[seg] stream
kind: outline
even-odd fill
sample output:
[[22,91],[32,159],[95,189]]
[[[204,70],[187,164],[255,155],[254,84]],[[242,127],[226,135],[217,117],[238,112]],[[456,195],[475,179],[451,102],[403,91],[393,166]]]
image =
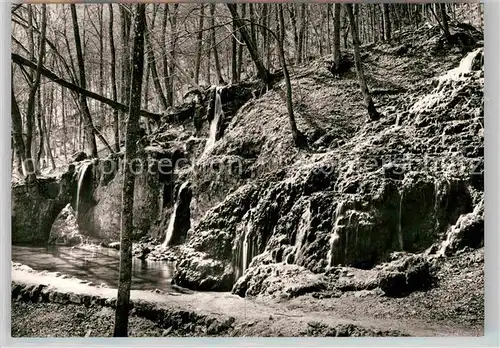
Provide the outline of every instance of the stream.
[[[44,247],[12,246],[12,261],[21,263],[39,271],[57,272],[91,282],[97,285],[105,284],[113,289],[118,286],[119,272],[119,252],[113,249],[98,247],[91,250],[75,247],[54,246]],[[175,265],[171,262],[162,262],[144,261],[134,257],[133,262],[132,290],[152,290],[159,289],[164,291],[172,289],[171,281]]]

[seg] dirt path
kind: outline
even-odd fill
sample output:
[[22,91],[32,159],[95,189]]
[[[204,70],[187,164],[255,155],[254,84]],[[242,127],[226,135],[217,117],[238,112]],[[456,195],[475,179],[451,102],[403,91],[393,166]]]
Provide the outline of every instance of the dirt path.
[[[362,296],[354,294],[330,299],[316,299],[311,296],[302,296],[291,300],[281,301],[266,298],[252,299],[245,299],[229,293],[197,292],[180,292],[158,293],[136,290],[131,292],[131,300],[141,300],[153,303],[158,307],[178,310],[191,311],[201,315],[210,315],[224,318],[235,317],[236,329],[248,336],[289,336],[306,335],[309,328],[316,326],[327,326],[332,327],[349,324],[375,331],[392,331],[411,336],[447,336],[451,335],[472,336],[482,335],[482,326],[467,327],[453,323],[435,322],[413,316],[402,318],[396,315],[398,311],[398,302],[384,301],[373,292],[367,292]],[[116,289],[89,286],[77,279],[51,273],[41,273],[23,266],[12,268],[12,281],[29,284],[43,284],[59,292],[83,294],[111,298],[116,296]],[[17,318],[13,309],[13,327],[21,318]],[[43,310],[43,306],[35,310]]]

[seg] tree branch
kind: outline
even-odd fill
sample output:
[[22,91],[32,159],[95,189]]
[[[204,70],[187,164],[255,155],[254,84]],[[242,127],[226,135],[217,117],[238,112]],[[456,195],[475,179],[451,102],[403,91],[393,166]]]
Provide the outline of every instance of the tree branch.
[[[125,112],[129,112],[129,107],[125,105],[107,98],[98,94],[82,88],[59,77],[54,73],[44,67],[41,67],[41,74],[47,78],[64,87],[93,99],[97,100],[115,109]],[[12,53],[12,61],[20,66],[24,66],[28,67],[32,69],[36,69],[37,64],[17,54]],[[162,116],[161,114],[152,113],[144,110],[140,110],[140,115],[146,117],[151,118],[155,120],[160,120]]]

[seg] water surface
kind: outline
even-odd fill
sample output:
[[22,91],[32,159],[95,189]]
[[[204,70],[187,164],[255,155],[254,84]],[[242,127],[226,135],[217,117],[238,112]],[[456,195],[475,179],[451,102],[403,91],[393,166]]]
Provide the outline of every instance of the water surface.
[[[50,246],[44,247],[12,246],[12,261],[21,263],[39,271],[58,272],[91,282],[97,285],[104,284],[115,289],[118,285],[119,273],[119,252],[113,249],[98,247],[92,250],[75,247]],[[131,288],[135,290],[152,290],[156,289],[165,290],[171,289],[171,281],[174,269],[174,264],[170,262],[160,262],[144,261],[133,257],[133,272]]]

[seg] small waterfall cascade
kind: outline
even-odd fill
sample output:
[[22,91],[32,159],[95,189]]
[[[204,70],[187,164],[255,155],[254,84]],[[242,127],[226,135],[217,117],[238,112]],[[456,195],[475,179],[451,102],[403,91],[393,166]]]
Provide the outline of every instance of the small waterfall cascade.
[[340,221],[343,216],[345,208],[345,201],[341,201],[337,206],[335,210],[334,217],[335,221],[334,225],[330,239],[330,247],[327,256],[327,260],[328,268],[334,266],[333,264],[335,252],[335,249],[340,238],[338,231],[340,226]]
[[223,86],[215,86],[215,97],[214,112],[213,117],[210,124],[209,136],[207,140],[203,154],[205,154],[211,150],[216,142],[221,120],[223,119],[224,113],[222,108],[221,93],[223,89]]
[[174,230],[176,217],[179,203],[179,198],[182,191],[189,185],[189,181],[185,181],[181,186],[179,189],[172,213],[170,219],[167,229],[165,239],[162,245],[166,248],[168,246],[172,238]]
[[76,218],[78,218],[80,202],[80,200],[82,192],[83,181],[86,173],[92,162],[86,162],[79,168],[78,175],[77,195],[75,205],[75,214]]
[[397,229],[399,245],[401,251],[405,250],[404,249],[403,237],[402,228],[402,222],[401,224],[402,216],[402,205],[404,194],[402,190],[400,193],[399,205],[398,210],[398,215],[397,219],[398,219]]
[[477,67],[478,61],[482,66],[483,48],[479,48],[467,54],[460,62],[459,66],[438,77],[438,85],[432,92],[427,94],[415,102],[410,108],[410,113],[420,113],[424,111],[429,111],[433,108],[445,98],[446,90],[449,89],[455,89],[455,85],[454,81],[460,81],[467,78],[468,74],[474,71]]
[[450,70],[445,74],[439,77],[439,83],[436,90],[440,90],[443,83],[447,80],[458,80],[465,74],[472,72],[478,57],[482,57],[483,48],[479,48],[469,53],[460,61],[459,66],[455,68]]
[[243,241],[242,254],[242,274],[244,274],[248,266],[253,258],[253,244],[251,240],[251,236],[253,229],[253,225],[249,222],[246,227],[246,229]]
[[295,262],[296,264],[301,255],[301,251],[306,234],[309,229],[311,221],[311,211],[309,206],[308,206],[301,217],[296,233],[295,244]]

